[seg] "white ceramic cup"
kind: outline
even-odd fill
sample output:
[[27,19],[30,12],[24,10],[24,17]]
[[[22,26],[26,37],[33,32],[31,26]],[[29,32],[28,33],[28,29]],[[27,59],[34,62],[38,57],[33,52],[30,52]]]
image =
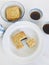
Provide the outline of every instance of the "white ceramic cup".
[[[42,10],[41,10],[37,8],[33,8],[35,9],[31,9],[29,13],[29,19],[31,21],[35,23],[39,23],[39,22],[42,18],[43,17],[43,13]],[[30,15],[32,15],[30,14],[34,12],[38,12],[40,14],[40,18],[36,20],[32,18],[31,17]]]

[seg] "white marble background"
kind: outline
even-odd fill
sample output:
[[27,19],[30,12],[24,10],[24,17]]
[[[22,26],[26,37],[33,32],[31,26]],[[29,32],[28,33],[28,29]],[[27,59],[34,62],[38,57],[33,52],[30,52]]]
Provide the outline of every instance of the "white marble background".
[[[44,21],[45,22],[49,21],[49,0],[0,0],[0,11],[1,9],[1,8],[5,2],[10,1],[17,1],[23,4],[25,8],[25,14],[22,20],[29,20],[29,18],[27,17],[30,10],[30,9],[34,8],[38,8],[42,10],[43,12],[43,19],[39,22],[41,23],[37,24],[39,26],[40,30]],[[31,64],[30,62],[28,65],[49,65],[49,35],[47,35],[42,32],[42,40],[43,38],[42,42],[43,44],[42,49],[43,49],[40,56],[37,57],[35,61],[34,59]],[[17,60],[12,59],[11,61],[10,56],[5,56],[5,55],[2,48],[2,39],[0,37],[0,65],[23,65],[21,64],[17,64],[16,61]],[[0,24],[2,24],[5,28],[5,29],[9,27],[11,24],[4,21],[1,17],[1,14],[0,16]],[[43,30],[41,30],[41,31],[42,31]],[[26,63],[26,65],[27,65],[27,64]]]

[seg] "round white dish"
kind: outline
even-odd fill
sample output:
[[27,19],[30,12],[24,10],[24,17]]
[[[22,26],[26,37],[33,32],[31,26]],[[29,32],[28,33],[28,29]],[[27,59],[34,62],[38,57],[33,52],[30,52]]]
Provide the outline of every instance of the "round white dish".
[[24,16],[25,10],[24,6],[20,3],[16,1],[8,1],[10,2],[6,2],[1,8],[0,15],[1,13],[2,20],[3,18],[6,22],[13,23],[9,21],[6,19],[6,17],[5,12],[7,7],[14,6],[18,6],[21,10],[22,14],[21,12],[21,17],[17,20],[12,22],[15,22],[19,20]]
[[[8,28],[5,33],[3,37],[3,48],[5,52],[5,53],[10,54],[11,57],[11,55],[19,61],[16,62],[20,63],[23,62],[21,63],[26,63],[30,62],[35,58],[37,58],[35,57],[39,55],[41,50],[42,50],[42,37],[40,29],[39,30],[38,26],[35,25],[35,24],[28,21],[20,21],[16,23],[15,23]],[[13,32],[17,31],[15,32],[24,31],[25,32],[27,36],[35,38],[36,42],[36,47],[35,48],[31,48],[31,49],[26,46],[25,41],[24,43],[25,47],[20,50],[17,50],[13,45],[11,41],[11,36]],[[35,49],[35,50],[34,51],[34,49]],[[25,60],[25,61],[24,62],[24,60]]]

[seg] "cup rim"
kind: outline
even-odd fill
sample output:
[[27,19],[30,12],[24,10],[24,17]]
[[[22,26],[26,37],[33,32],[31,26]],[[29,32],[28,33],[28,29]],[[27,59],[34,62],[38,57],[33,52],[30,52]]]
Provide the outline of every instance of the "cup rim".
[[[0,14],[1,14],[1,17],[5,22],[8,22],[8,23],[14,23],[18,21],[24,16],[25,13],[25,9],[24,6],[20,2],[17,2],[17,1],[9,1],[4,3],[2,7],[1,7]],[[8,7],[7,5],[8,5],[8,3],[16,3],[16,5],[18,4],[18,6],[20,6],[20,8],[22,8],[23,10],[22,10],[22,14],[21,17],[18,20],[12,21],[12,22],[8,21],[6,18],[3,17],[3,15],[2,15],[2,11],[4,7],[5,7],[5,10]],[[4,6],[7,6],[7,7]],[[12,5],[11,6],[12,6]],[[21,6],[20,5],[21,5]]]
[[[29,12],[29,18],[33,21],[37,21],[41,20],[42,16],[43,18],[43,13],[41,9],[35,8],[33,10],[32,8]],[[36,11],[40,13],[40,19],[36,20],[32,19],[30,16],[31,13],[33,12]]]

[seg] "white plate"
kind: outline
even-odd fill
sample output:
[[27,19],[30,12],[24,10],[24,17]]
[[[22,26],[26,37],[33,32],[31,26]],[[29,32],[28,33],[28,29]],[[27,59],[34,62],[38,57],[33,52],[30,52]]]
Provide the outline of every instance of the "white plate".
[[[40,28],[39,30],[38,26],[35,25],[35,24],[28,21],[20,21],[16,23],[15,23],[8,28],[5,33],[3,37],[3,48],[4,50],[8,55],[9,53],[11,57],[11,55],[15,58],[16,58],[18,63],[27,63],[32,62],[33,59],[37,57],[35,56],[38,56],[39,55],[41,50],[42,50],[42,38]],[[23,49],[19,50],[16,49],[12,43],[11,38],[12,33],[16,31],[17,32],[24,31],[26,33],[27,37],[35,38],[36,42],[36,46],[35,47],[30,49],[31,48],[28,48],[26,44],[25,44],[23,40],[23,42],[25,47]],[[24,60],[25,60],[25,61],[24,62]]]

